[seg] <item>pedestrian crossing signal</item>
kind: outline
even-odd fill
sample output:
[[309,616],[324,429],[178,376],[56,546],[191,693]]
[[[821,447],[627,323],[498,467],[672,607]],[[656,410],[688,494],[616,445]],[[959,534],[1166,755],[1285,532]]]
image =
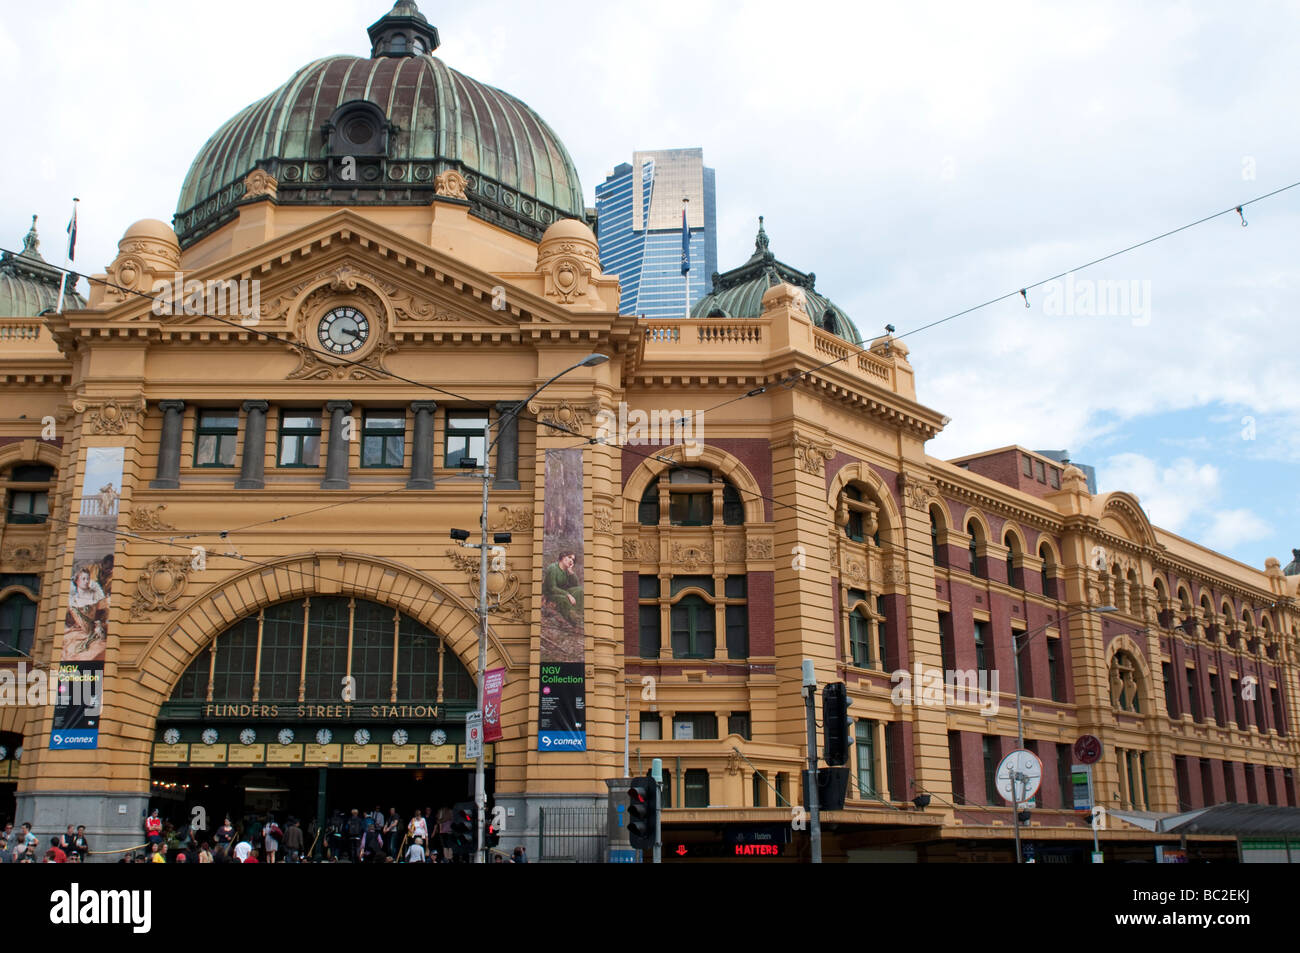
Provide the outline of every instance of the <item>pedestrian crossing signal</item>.
[[629,838],[631,845],[636,849],[649,850],[654,848],[656,822],[659,810],[657,785],[652,777],[633,778],[627,793],[627,810]]

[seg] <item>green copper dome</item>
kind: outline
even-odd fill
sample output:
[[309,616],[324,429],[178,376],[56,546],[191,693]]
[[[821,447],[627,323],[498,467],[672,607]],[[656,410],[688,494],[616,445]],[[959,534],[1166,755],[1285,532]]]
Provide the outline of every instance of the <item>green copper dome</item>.
[[183,247],[234,217],[247,174],[261,167],[278,181],[278,203],[316,205],[427,205],[433,200],[437,175],[454,170],[468,179],[464,192],[472,214],[535,239],[557,218],[585,216],[582,188],[572,158],[551,128],[521,100],[463,75],[430,54],[439,44],[438,34],[410,0],[399,0],[390,13],[369,28],[372,57],[330,56],[304,66],[282,86],[230,119],[204,144],[187,175],[178,202],[174,225]]
[[[39,252],[39,240],[36,228],[37,217],[33,215],[31,228],[23,239],[23,251],[15,255],[7,252],[0,256],[0,317],[34,317],[58,307],[60,270],[48,264]],[[69,277],[63,303],[64,311],[86,308],[86,301],[75,292],[75,279]]]
[[862,344],[861,336],[850,318],[835,304],[814,290],[815,274],[801,272],[775,259],[760,215],[755,251],[748,261],[736,269],[720,274],[713,274],[712,290],[692,306],[691,316],[695,318],[720,317],[757,318],[762,314],[762,297],[771,288],[783,282],[802,288],[805,294],[809,315],[815,325],[855,344]]

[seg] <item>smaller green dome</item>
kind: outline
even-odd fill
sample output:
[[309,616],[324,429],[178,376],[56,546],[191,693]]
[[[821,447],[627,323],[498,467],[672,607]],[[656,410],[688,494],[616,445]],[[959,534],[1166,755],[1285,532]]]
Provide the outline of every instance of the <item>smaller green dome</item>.
[[[33,215],[31,227],[23,240],[23,251],[17,254],[6,252],[0,255],[0,317],[36,317],[47,311],[53,311],[58,306],[61,271],[47,263],[39,253],[39,239],[36,228],[37,216]],[[75,290],[76,278],[68,275],[64,304],[64,310],[78,310],[86,307],[86,302]]]
[[770,250],[770,243],[760,215],[755,251],[743,265],[725,273],[712,275],[712,290],[692,306],[691,313],[692,318],[724,317],[741,318],[756,318],[762,315],[762,298],[768,289],[782,283],[791,284],[804,290],[810,317],[816,326],[860,346],[863,342],[857,328],[845,312],[827,298],[815,291],[815,274],[801,272],[777,260]]

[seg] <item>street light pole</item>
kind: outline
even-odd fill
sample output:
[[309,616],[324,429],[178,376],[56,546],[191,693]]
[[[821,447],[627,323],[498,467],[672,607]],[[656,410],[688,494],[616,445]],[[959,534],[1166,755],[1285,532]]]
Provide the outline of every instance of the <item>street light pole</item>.
[[[487,586],[489,539],[488,532],[491,452],[503,432],[502,424],[517,416],[530,401],[562,376],[581,367],[593,367],[607,362],[609,358],[604,354],[593,353],[552,377],[498,419],[498,433],[485,447],[482,471],[482,506],[480,524],[480,571],[478,612],[480,621],[477,678],[477,711],[482,715],[485,702],[485,673],[490,611]],[[476,836],[475,863],[484,863],[484,833],[486,802],[484,751],[480,745],[475,772]]]
[[[1119,611],[1112,605],[1096,607],[1087,607],[1070,611],[1051,622],[1032,630],[1018,635],[1013,631],[1012,636],[1014,680],[1018,735],[1018,749],[1024,749],[1024,737],[1021,674],[1020,673],[1020,653],[1033,638],[1073,616],[1092,613],[1105,613]],[[1023,863],[1021,844],[1019,815],[1020,807],[1015,778],[1013,773],[1012,784],[1013,818],[1015,837],[1016,859],[1017,864]]]

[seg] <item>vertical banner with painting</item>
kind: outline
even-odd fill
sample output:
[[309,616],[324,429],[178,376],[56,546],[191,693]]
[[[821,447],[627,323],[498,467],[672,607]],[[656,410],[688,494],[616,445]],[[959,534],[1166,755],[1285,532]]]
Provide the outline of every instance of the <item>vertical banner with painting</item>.
[[583,525],[584,521],[583,460],[582,448],[546,450],[545,481],[538,751],[585,751],[585,657]]
[[85,475],[81,489],[68,609],[65,615],[59,673],[59,688],[51,734],[50,748],[98,748],[98,719],[102,708],[102,678],[108,635],[120,493],[124,466],[124,447],[92,447],[87,450]]

